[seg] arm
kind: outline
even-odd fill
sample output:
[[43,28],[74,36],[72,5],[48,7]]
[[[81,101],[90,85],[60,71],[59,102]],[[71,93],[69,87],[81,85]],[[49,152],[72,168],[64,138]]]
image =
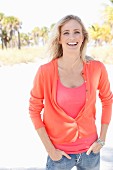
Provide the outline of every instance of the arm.
[[63,155],[69,159],[71,159],[71,157],[63,151],[56,149],[52,143],[46,131],[45,127],[44,127],[37,129],[37,132],[46,150],[48,154],[51,158],[51,159],[56,161],[61,159],[62,158],[62,154]]
[[[99,136],[98,140],[99,139],[103,142],[105,142],[107,132],[108,126],[108,124],[101,124],[100,138]],[[102,146],[99,142],[95,141],[88,150],[87,153],[88,156],[92,150],[94,153],[98,153],[102,147]]]
[[[101,128],[100,132],[99,141],[105,142],[107,132],[109,124],[111,119],[112,109],[112,97],[113,97],[112,93],[110,89],[110,84],[108,79],[108,75],[104,65],[101,65],[101,73],[99,83],[98,90],[99,88],[99,96],[101,100],[102,106],[102,111],[101,124]],[[96,153],[99,152],[102,147],[101,143],[97,141],[93,143],[87,152],[88,156],[92,150],[94,152]]]
[[45,125],[42,120],[41,118],[41,114],[40,114],[42,110],[44,107],[43,101],[44,99],[44,80],[43,75],[41,69],[41,67],[40,67],[35,77],[32,90],[31,91],[31,96],[29,102],[29,111],[31,119],[38,134],[45,148],[52,160],[58,160],[62,158],[62,154],[63,155],[70,159],[70,156],[66,154],[66,153],[55,148],[50,139],[46,131]]
[[31,88],[29,103],[29,111],[30,117],[32,121],[35,128],[36,129],[41,128],[39,127],[44,127],[43,120],[42,122],[41,116],[41,112],[44,107],[43,101],[44,99],[44,90],[43,90],[44,88],[43,77],[41,69],[41,68],[40,66],[34,78],[33,85],[32,90]]
[[105,141],[108,128],[109,125],[107,124],[101,124],[101,126],[100,137],[99,138],[103,141]]

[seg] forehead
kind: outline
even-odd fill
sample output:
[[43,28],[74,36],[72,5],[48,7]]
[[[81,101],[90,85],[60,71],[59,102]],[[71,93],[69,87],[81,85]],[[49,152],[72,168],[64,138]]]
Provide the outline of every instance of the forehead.
[[62,31],[67,30],[73,29],[77,29],[82,30],[82,27],[79,23],[79,22],[73,19],[71,19],[71,20],[66,22],[61,28]]

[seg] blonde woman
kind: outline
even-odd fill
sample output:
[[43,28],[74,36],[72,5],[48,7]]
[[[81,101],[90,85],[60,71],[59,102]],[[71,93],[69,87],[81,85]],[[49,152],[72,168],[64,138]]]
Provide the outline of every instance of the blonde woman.
[[[54,27],[49,43],[49,49],[51,60],[47,63],[40,66],[35,76],[33,86],[31,90],[31,96],[29,102],[29,111],[31,119],[38,134],[48,154],[47,162],[46,166],[46,170],[71,170],[75,165],[78,170],[99,170],[100,160],[100,149],[104,146],[107,132],[108,126],[110,122],[112,110],[112,93],[110,89],[110,84],[108,78],[107,72],[105,68],[104,64],[99,61],[91,60],[87,59],[86,54],[86,49],[88,41],[88,34],[80,18],[76,16],[72,15],[67,15],[59,21]],[[99,96],[101,100],[102,104],[101,131],[97,135],[97,128],[95,123],[96,111],[95,105],[96,101],[96,93],[99,89]],[[43,113],[43,117],[41,117],[41,113]]]

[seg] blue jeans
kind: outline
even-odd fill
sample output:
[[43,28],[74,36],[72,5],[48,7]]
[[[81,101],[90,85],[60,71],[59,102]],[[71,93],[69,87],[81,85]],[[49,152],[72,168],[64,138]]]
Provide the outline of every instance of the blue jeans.
[[100,168],[100,153],[96,153],[96,154],[92,152],[91,151],[90,155],[86,155],[86,152],[79,154],[69,154],[71,157],[71,159],[69,159],[64,156],[59,160],[57,161],[53,161],[48,155],[46,166],[46,170],[71,170],[75,165],[77,169],[78,170],[99,170]]

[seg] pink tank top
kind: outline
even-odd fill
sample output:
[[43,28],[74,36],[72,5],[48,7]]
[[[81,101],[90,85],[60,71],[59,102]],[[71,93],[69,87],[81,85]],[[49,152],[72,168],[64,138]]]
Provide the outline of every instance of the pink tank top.
[[74,118],[75,118],[82,108],[84,106],[85,102],[85,97],[86,99],[85,93],[86,95],[85,88],[85,83],[84,83],[80,86],[79,87],[71,88],[65,87],[65,86],[61,84],[60,80],[58,80],[57,93],[57,102],[60,107],[70,116]]
[[[86,98],[86,84],[84,83],[80,86],[79,87],[71,88],[65,87],[58,79],[57,90],[57,102],[60,107],[70,116],[74,118],[78,115],[83,106],[84,106]],[[56,148],[64,151],[69,154],[79,153],[86,152],[91,145],[97,138],[98,137],[97,134],[93,134],[93,135],[87,138],[81,139],[77,139],[75,142],[67,144],[55,145]]]

